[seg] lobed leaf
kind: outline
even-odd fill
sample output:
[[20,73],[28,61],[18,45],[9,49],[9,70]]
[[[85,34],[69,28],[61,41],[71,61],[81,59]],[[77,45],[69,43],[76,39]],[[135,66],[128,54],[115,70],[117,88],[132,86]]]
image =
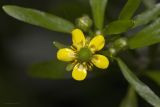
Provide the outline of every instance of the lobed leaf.
[[158,19],[154,22],[146,27],[142,30],[134,35],[132,35],[128,42],[129,46],[130,49],[141,48],[147,46],[152,45],[156,43],[159,43],[160,41],[160,28],[159,30],[160,26],[160,18]]
[[108,25],[106,26],[104,30],[104,34],[109,34],[107,35],[115,34],[119,34],[127,31],[134,26],[134,21],[132,20],[119,20],[112,22]]
[[131,19],[135,12],[139,6],[141,2],[141,0],[128,0],[121,12],[120,11],[119,19]]
[[92,11],[94,22],[96,29],[101,30],[102,30],[104,21],[105,11],[108,0],[90,0],[90,3]]
[[137,93],[149,103],[153,106],[156,107],[160,107],[160,99],[148,86],[138,79],[138,77],[133,73],[131,71],[123,61],[119,58],[117,58],[117,61],[120,68],[125,78],[135,90]]
[[51,30],[59,32],[70,33],[74,27],[74,25],[70,22],[57,16],[44,12],[38,10],[27,8],[22,7],[18,6],[10,5],[5,5],[7,6],[3,6],[3,10],[9,15],[21,21],[31,24],[45,28]]

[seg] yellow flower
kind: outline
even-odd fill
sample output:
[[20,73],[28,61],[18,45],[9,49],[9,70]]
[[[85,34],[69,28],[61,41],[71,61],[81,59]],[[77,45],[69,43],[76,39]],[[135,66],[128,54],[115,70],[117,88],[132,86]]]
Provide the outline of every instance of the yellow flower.
[[64,48],[60,49],[57,53],[57,58],[62,61],[71,61],[74,66],[72,73],[72,77],[76,80],[80,81],[85,79],[87,75],[87,70],[91,70],[92,66],[94,65],[99,68],[104,69],[108,68],[109,62],[108,58],[102,55],[98,54],[95,53],[100,50],[104,47],[105,43],[105,39],[104,39],[103,35],[97,35],[91,40],[90,40],[84,36],[83,32],[79,29],[74,29],[72,32],[72,38],[73,46],[72,44],[71,48]]

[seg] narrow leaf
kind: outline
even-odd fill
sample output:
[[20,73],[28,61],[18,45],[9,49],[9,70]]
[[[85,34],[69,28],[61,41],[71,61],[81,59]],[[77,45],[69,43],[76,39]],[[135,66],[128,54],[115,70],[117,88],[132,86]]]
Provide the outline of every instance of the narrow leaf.
[[147,71],[145,75],[149,77],[159,85],[160,85],[160,71],[148,71],[148,73]]
[[21,21],[25,21],[24,22],[32,24],[38,26],[43,27],[47,29],[60,32],[68,33],[72,32],[71,31],[74,27],[74,25],[70,22],[66,20],[61,18],[48,13],[43,12],[38,10],[28,8],[20,7],[21,6],[5,5],[7,6],[3,6],[3,10],[9,15]]
[[136,94],[134,89],[131,87],[129,87],[128,91],[125,97],[122,101],[120,105],[120,107],[138,107]]
[[67,74],[69,74],[65,69],[66,65],[65,63],[55,60],[52,61],[39,63],[37,64],[33,64],[30,68],[28,72],[29,75],[33,77],[48,79],[63,79],[67,78]]
[[105,11],[108,0],[90,0],[90,3],[92,11],[94,22],[96,29],[102,30],[104,21]]
[[135,23],[134,27],[141,26],[139,25],[144,25],[157,18],[160,14],[160,3],[158,4],[156,4],[152,9],[148,9],[148,10],[138,15],[134,18],[135,22]]
[[113,22],[112,22],[107,26],[106,27],[104,30],[104,34],[109,34],[107,35],[115,34],[119,34],[127,31],[131,28],[132,28],[133,25],[134,27],[134,21],[132,20],[118,20]]
[[138,79],[136,75],[133,73],[131,71],[126,65],[120,58],[117,58],[118,64],[123,74],[126,79],[130,84],[142,98],[143,98],[149,103],[155,107],[160,107],[160,99],[148,86]]
[[57,41],[54,41],[53,44],[57,49],[66,48],[67,46]]
[[131,37],[128,42],[129,44],[129,46],[131,49],[140,48],[147,46],[152,45],[156,43],[160,42],[160,28],[159,30],[160,26],[160,18],[158,19],[154,22],[146,27],[142,30],[136,34],[131,36]]
[[120,11],[119,19],[131,19],[135,12],[139,6],[141,2],[141,0],[128,0],[121,12]]
[[73,69],[75,65],[76,64],[70,63],[66,66],[66,71],[69,71],[73,70]]

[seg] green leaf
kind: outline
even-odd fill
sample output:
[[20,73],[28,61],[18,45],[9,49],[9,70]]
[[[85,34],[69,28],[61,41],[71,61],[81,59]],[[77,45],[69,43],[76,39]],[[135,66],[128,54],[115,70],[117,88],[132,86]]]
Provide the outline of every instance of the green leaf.
[[134,27],[141,26],[139,25],[144,25],[157,18],[160,14],[160,3],[158,4],[156,4],[152,9],[148,9],[148,10],[138,15],[134,18],[135,22],[135,23]]
[[60,49],[68,47],[68,46],[65,45],[57,41],[54,41],[53,44],[57,49]]
[[91,4],[92,11],[94,22],[96,29],[101,30],[102,30],[104,21],[105,11],[108,0],[90,0],[90,6]]
[[9,15],[17,19],[34,25],[46,28],[47,29],[59,32],[70,33],[71,31],[74,27],[74,25],[70,22],[66,20],[61,18],[48,13],[43,12],[38,10],[28,8],[20,7],[21,6],[5,5],[7,6],[3,6],[3,10]]
[[135,12],[139,6],[141,2],[141,0],[128,0],[121,12],[120,11],[119,19],[131,19]]
[[136,75],[133,73],[131,71],[126,65],[120,58],[117,58],[118,63],[121,70],[125,78],[135,90],[137,93],[149,103],[155,107],[160,107],[160,99],[148,86],[138,79]]
[[122,101],[120,105],[120,107],[138,107],[136,94],[134,89],[131,87],[129,87],[128,91],[125,97]]
[[149,77],[159,85],[160,85],[160,71],[148,71],[144,74]]
[[115,34],[119,34],[127,31],[134,26],[134,21],[132,20],[119,20],[112,22],[107,26],[106,27],[104,30],[104,34],[109,34],[107,35]]
[[73,70],[73,69],[75,65],[76,64],[70,63],[66,66],[66,71],[69,71]]
[[160,18],[158,19],[154,22],[146,27],[142,30],[134,35],[132,35],[128,42],[129,44],[130,49],[141,48],[147,46],[152,45],[156,43],[160,42],[160,28],[159,30],[160,26]]
[[29,70],[28,73],[30,76],[39,78],[50,79],[63,79],[68,78],[67,75],[70,74],[70,73],[65,70],[66,66],[66,64],[62,62],[55,60],[51,61],[45,62],[34,64],[32,65]]

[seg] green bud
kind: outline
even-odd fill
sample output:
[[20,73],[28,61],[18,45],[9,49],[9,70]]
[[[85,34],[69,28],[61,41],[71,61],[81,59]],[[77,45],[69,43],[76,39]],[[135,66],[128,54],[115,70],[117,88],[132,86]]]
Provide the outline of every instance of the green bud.
[[108,50],[111,57],[116,55],[116,54],[122,50],[126,49],[128,45],[127,42],[127,38],[120,38],[116,40],[112,43],[114,44],[111,44]]
[[82,62],[86,62],[90,61],[90,60],[92,56],[92,51],[91,53],[90,49],[86,48],[81,48],[79,52],[78,53],[78,60]]
[[76,20],[76,26],[86,32],[87,31],[89,30],[92,25],[92,20],[88,17],[90,16],[85,15],[81,17]]
[[94,33],[97,35],[99,35],[103,33],[99,30],[98,30]]
[[116,49],[115,49],[112,47],[111,47],[108,49],[110,57],[115,56],[117,53]]
[[116,40],[113,44],[115,49],[120,50],[121,50],[127,47],[128,43],[127,42],[127,38],[120,38]]

